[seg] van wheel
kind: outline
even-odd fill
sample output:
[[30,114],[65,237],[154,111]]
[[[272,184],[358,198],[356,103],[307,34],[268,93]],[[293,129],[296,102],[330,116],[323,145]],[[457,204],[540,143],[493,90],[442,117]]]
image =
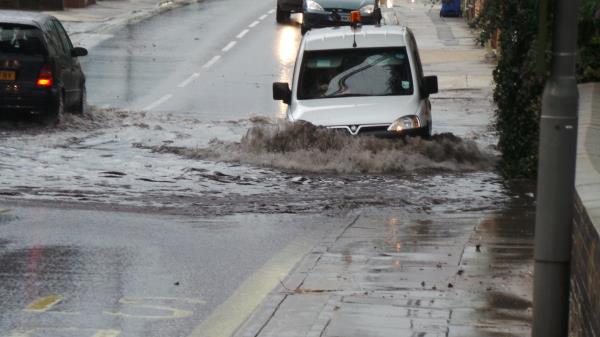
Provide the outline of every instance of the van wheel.
[[291,13],[289,11],[285,11],[283,10],[278,6],[277,5],[276,15],[276,19],[277,23],[284,23],[290,19],[290,17]]

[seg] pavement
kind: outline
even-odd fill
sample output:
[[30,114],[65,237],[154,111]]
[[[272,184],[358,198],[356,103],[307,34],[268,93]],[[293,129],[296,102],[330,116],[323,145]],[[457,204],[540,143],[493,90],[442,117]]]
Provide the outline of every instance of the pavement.
[[192,3],[203,1],[201,0],[98,0],[96,4],[81,8],[68,8],[62,11],[46,11],[45,13],[55,16],[61,21],[67,30],[74,44],[88,48],[98,41],[97,35],[105,33],[113,29],[128,24],[137,22],[169,10]]
[[[420,337],[467,337],[530,336],[533,265],[533,203],[524,196],[508,204],[499,203],[497,209],[453,211],[424,207],[417,212],[401,208],[364,210],[357,214],[354,221],[325,237],[264,300],[245,323],[235,333],[235,337],[336,337],[403,336]],[[423,2],[397,1],[393,9],[398,21],[414,29],[421,52],[426,73],[439,75],[440,93],[489,96],[493,65],[486,61],[486,50],[475,47],[474,36],[462,19],[439,19],[437,9]],[[121,1],[100,1],[95,6],[51,13],[63,21],[76,44],[86,46],[87,41],[98,41],[98,35],[121,25],[143,19],[188,1],[159,2],[155,0],[125,0]],[[191,337],[210,335],[200,327]]]

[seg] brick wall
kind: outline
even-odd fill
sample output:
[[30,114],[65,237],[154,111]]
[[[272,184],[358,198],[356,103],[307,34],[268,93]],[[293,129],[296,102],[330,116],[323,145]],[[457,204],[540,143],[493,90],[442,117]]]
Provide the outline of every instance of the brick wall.
[[573,242],[571,293],[571,308],[570,337],[600,337],[600,237],[597,230],[592,223],[580,199],[577,197]]
[[579,122],[576,179],[576,198],[573,235],[573,242],[571,272],[571,298],[570,337],[600,337],[600,83],[587,83],[579,86]]

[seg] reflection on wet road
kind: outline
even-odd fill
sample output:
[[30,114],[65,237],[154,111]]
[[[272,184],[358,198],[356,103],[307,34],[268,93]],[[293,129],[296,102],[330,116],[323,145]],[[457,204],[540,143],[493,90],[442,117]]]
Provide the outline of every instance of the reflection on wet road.
[[[184,336],[236,290],[254,271],[266,263],[292,242],[313,242],[335,225],[336,220],[316,217],[263,216],[249,215],[205,219],[86,211],[70,211],[39,208],[15,208],[0,215],[0,225],[3,235],[0,245],[0,297],[2,301],[0,320],[0,337],[77,336]],[[240,294],[239,303],[258,300],[255,293]],[[286,272],[280,260],[269,272]],[[265,274],[255,276],[264,283],[271,284],[272,280],[264,280]],[[289,255],[292,263],[298,257]]]

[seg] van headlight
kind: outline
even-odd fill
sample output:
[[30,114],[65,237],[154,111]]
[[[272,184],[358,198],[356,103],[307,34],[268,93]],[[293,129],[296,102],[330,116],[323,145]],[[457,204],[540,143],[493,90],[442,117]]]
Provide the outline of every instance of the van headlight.
[[360,13],[363,15],[369,15],[373,13],[375,6],[373,5],[366,5],[361,8],[360,9]]
[[421,123],[417,115],[410,115],[408,116],[404,116],[400,118],[395,121],[388,127],[387,131],[394,132],[402,132],[407,130],[421,127]]
[[306,3],[306,10],[309,11],[320,12],[324,11],[323,7],[320,4],[313,0],[307,0]]

